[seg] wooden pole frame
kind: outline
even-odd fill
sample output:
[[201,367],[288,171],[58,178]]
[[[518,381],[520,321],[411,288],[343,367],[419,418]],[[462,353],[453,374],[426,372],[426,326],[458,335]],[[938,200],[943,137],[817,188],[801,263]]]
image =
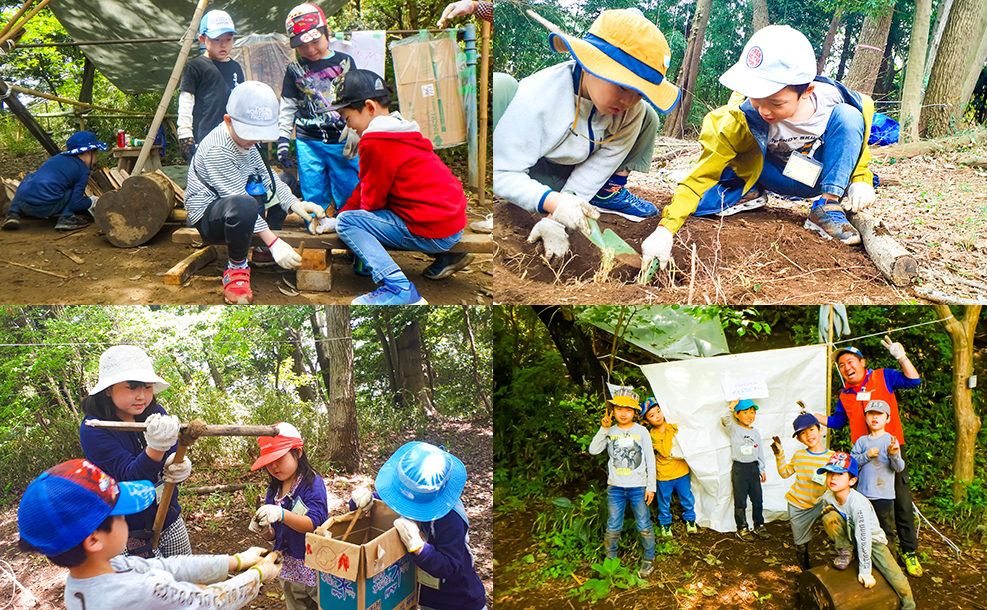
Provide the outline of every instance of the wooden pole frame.
[[484,206],[486,183],[486,159],[488,135],[488,101],[489,71],[490,63],[489,59],[491,28],[491,23],[482,19],[481,28],[481,35],[482,43],[480,57],[481,61],[480,72],[479,105],[479,121],[478,172],[479,182],[478,187],[478,201],[480,206]]

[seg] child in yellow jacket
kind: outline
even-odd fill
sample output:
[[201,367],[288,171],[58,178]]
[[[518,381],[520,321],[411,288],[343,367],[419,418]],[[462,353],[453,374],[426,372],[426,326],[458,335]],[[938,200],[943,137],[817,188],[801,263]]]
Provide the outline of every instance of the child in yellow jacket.
[[641,418],[651,426],[650,433],[655,454],[659,519],[658,536],[672,538],[670,505],[673,491],[678,493],[688,534],[698,533],[694,508],[695,502],[691,489],[690,469],[684,458],[671,457],[672,441],[678,430],[676,424],[666,422],[659,403],[653,397],[646,400],[641,410]]

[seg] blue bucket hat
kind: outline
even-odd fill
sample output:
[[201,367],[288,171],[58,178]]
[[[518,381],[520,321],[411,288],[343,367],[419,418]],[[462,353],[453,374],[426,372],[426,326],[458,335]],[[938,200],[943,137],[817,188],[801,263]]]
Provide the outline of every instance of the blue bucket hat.
[[738,412],[752,408],[754,408],[756,412],[760,407],[752,401],[748,399],[741,399],[738,403],[734,408],[734,412]]
[[401,446],[382,466],[375,480],[375,488],[382,501],[393,510],[405,518],[421,522],[433,521],[447,515],[459,501],[466,482],[467,475],[465,467],[461,461],[441,448],[429,443],[414,441]]
[[649,410],[656,407],[660,409],[660,405],[654,397],[650,397],[643,403],[639,417],[643,419],[645,417]]
[[106,143],[98,141],[96,136],[93,132],[87,131],[80,131],[69,137],[66,143],[67,151],[60,153],[66,155],[77,155],[93,149],[98,149],[102,151],[106,151],[108,147]]

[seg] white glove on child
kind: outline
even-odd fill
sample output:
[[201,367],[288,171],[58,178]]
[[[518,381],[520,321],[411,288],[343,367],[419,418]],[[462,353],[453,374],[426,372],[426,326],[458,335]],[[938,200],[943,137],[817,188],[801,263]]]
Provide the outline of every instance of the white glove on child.
[[475,7],[473,0],[459,0],[448,5],[443,12],[437,24],[439,28],[445,28],[449,19],[456,17],[473,14]]
[[869,574],[862,574],[858,576],[858,581],[867,589],[873,588],[876,584],[876,580],[874,576]]
[[254,518],[262,529],[274,523],[281,522],[284,510],[279,506],[269,505],[265,504],[257,509]]
[[360,139],[360,135],[353,129],[347,126],[342,131],[338,143],[344,143],[343,156],[347,159],[355,159],[358,155],[358,147]]
[[322,218],[325,217],[325,212],[323,208],[317,204],[306,201],[298,201],[290,205],[290,210],[297,214],[307,223],[311,223],[313,219],[309,214],[311,214],[318,218]]
[[163,469],[162,479],[167,483],[179,484],[183,482],[190,476],[192,469],[192,464],[186,456],[181,463],[175,464],[174,461],[175,455],[173,454],[166,459]]
[[896,342],[892,342],[889,336],[885,336],[881,341],[881,345],[885,347],[896,360],[899,360],[905,357],[905,350],[901,344]]
[[289,245],[282,240],[277,238],[268,246],[271,251],[272,255],[279,266],[288,269],[293,269],[301,266],[301,256]]
[[587,202],[570,193],[561,193],[561,198],[555,210],[552,214],[553,219],[571,229],[580,231],[585,235],[589,235],[590,231],[586,218],[598,219],[600,212]]
[[527,238],[528,243],[536,243],[539,239],[543,241],[545,248],[547,258],[560,257],[569,252],[569,240],[563,225],[555,220],[545,217],[538,221]]
[[857,181],[850,184],[846,197],[843,198],[842,205],[845,210],[856,213],[868,207],[874,203],[876,199],[874,187],[870,183]]
[[360,511],[370,505],[373,500],[372,492],[368,488],[362,487],[364,488],[359,488],[352,493],[351,499]]
[[145,431],[145,439],[148,447],[154,450],[165,452],[177,443],[180,423],[177,416],[171,416],[155,413],[148,417],[146,421],[147,427]]
[[415,553],[423,547],[424,543],[418,525],[411,521],[403,518],[398,518],[393,523],[403,543],[410,552]]
[[649,237],[645,239],[642,245],[642,272],[646,273],[655,258],[657,258],[661,269],[664,270],[671,258],[671,251],[673,239],[673,235],[670,230],[660,224]]
[[316,235],[335,232],[336,226],[336,217],[323,217],[316,222],[308,223],[308,230],[311,234]]

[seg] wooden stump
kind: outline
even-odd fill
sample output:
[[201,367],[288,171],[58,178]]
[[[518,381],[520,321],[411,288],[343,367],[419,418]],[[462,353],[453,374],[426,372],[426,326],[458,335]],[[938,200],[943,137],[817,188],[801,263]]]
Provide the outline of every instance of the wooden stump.
[[899,598],[883,576],[872,566],[872,574],[878,582],[873,589],[866,589],[857,580],[858,564],[855,560],[845,571],[836,570],[830,563],[802,572],[797,581],[798,607],[803,610],[898,610],[900,603]]
[[119,247],[133,247],[141,245],[154,237],[163,226],[174,206],[175,194],[170,182],[165,176],[152,173],[127,178],[119,190],[105,194],[99,200],[94,210],[94,217],[98,225],[112,244]]
[[889,234],[878,235],[879,220],[871,215],[861,212],[850,216],[850,222],[860,232],[863,245],[868,254],[878,269],[887,280],[898,286],[910,285],[912,279],[918,276],[918,264],[914,257]]

